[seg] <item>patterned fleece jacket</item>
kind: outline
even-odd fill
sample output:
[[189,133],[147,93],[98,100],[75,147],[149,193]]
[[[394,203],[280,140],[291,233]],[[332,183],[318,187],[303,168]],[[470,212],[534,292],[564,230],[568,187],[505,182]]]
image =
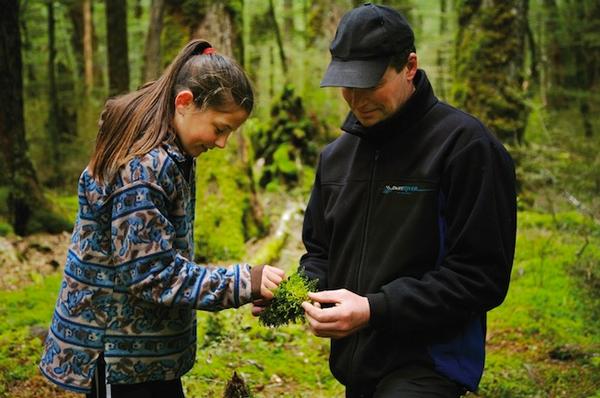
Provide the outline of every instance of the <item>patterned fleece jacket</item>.
[[[106,364],[106,379],[109,384],[135,383],[178,378],[192,368],[195,359],[196,341],[196,310],[214,311],[243,305],[256,296],[261,268],[238,264],[225,268],[203,266],[193,263],[193,233],[195,196],[193,160],[185,157],[176,146],[166,143],[142,157],[135,158],[122,167],[117,178],[110,184],[98,184],[85,169],[80,178],[78,190],[79,210],[67,255],[63,279],[40,365],[41,372],[53,382],[64,388],[83,393],[89,392],[99,356],[103,354]],[[190,179],[184,175],[186,162],[191,163]]]

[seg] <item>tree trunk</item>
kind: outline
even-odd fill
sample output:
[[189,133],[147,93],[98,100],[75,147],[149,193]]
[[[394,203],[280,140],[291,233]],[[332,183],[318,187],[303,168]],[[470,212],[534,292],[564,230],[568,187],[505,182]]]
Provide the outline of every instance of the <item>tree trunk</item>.
[[162,67],[160,52],[160,38],[162,30],[165,5],[164,0],[152,0],[149,26],[146,38],[142,75],[143,83],[157,79],[161,75]]
[[545,91],[547,95],[548,105],[555,108],[563,107],[566,103],[565,99],[560,90],[565,82],[566,68],[566,61],[570,58],[564,54],[562,42],[563,38],[562,25],[556,3],[556,0],[544,0],[545,20],[544,28],[545,36],[545,60],[544,64],[545,86]]
[[573,80],[574,86],[577,90],[576,96],[583,125],[584,133],[585,137],[590,138],[593,136],[593,129],[591,121],[589,95],[593,86],[593,79],[596,71],[590,69],[589,65],[594,65],[593,58],[594,52],[594,48],[597,44],[586,38],[598,33],[594,29],[594,22],[589,20],[594,17],[586,11],[585,4],[576,3],[572,5],[577,21],[581,22],[579,27],[573,29],[571,40],[574,44],[575,60],[575,75]]
[[56,58],[55,22],[54,15],[54,5],[52,0],[47,0],[47,18],[48,40],[48,90],[49,111],[47,125],[47,129],[49,137],[50,151],[50,155],[48,161],[51,171],[51,183],[61,179],[60,166],[63,162],[62,155],[60,148],[59,108],[59,102],[57,93],[56,72],[55,70]]
[[109,95],[112,96],[124,93],[129,91],[129,73],[128,50],[126,13],[127,3],[123,0],[105,0],[106,12],[107,40],[108,65],[109,85]]
[[44,206],[43,196],[37,180],[34,168],[27,154],[27,145],[25,137],[25,128],[23,112],[23,93],[22,70],[21,39],[19,29],[19,1],[8,1],[3,5],[3,9],[0,13],[0,88],[0,148],[0,158],[3,170],[0,174],[0,183],[8,185],[10,192],[8,200],[8,207],[11,217],[10,221],[15,232],[20,235],[25,234],[29,220],[34,210]]
[[528,113],[522,89],[524,61],[525,16],[520,15],[524,8],[523,0],[495,1],[470,0],[461,3],[458,10],[459,27],[456,46],[455,99],[458,104],[482,120],[499,139],[507,143],[514,143],[522,141]]
[[209,41],[216,51],[222,54],[233,57],[233,46],[232,42],[233,30],[233,23],[226,11],[224,3],[218,2],[213,2],[207,6],[206,12],[205,16],[194,32],[191,38],[203,39]]
[[47,0],[48,28],[48,91],[49,111],[47,125],[49,140],[49,153],[48,162],[51,172],[47,183],[54,187],[61,187],[66,180],[65,163],[65,154],[68,150],[66,146],[76,134],[77,123],[76,105],[74,99],[76,97],[75,88],[72,76],[72,71],[63,60],[57,62],[55,9],[53,0]]
[[538,87],[540,82],[539,75],[539,69],[538,71],[539,60],[537,48],[535,41],[534,35],[529,22],[529,0],[525,0],[525,27],[527,42],[527,46],[529,51],[530,57],[530,66],[529,70],[531,82],[534,86]]
[[78,76],[84,76],[84,57],[83,53],[84,25],[84,2],[80,1],[73,1],[68,3],[68,12],[72,25],[73,29],[71,33],[71,43],[74,53],[77,66],[77,72]]
[[204,39],[209,41],[217,51],[233,58],[242,65],[244,64],[243,53],[244,53],[243,38],[241,32],[243,24],[241,12],[237,12],[235,8],[231,7],[228,1],[223,2],[211,2],[206,7],[204,17],[201,22],[194,31],[192,37]]
[[278,49],[279,56],[283,71],[284,77],[287,81],[288,72],[287,59],[286,57],[280,30],[276,17],[274,7],[273,0],[269,0],[269,15],[271,19],[274,32]]
[[295,32],[294,19],[294,0],[283,0],[283,10],[284,36],[288,39],[286,40],[288,43],[294,41]]
[[[444,78],[447,64],[447,59],[445,49],[440,47],[437,51],[437,57],[436,61],[437,67],[437,83],[435,89],[439,97],[444,98],[446,97],[445,80]],[[447,36],[447,0],[440,0],[440,14],[439,37],[444,41]]]
[[91,4],[91,0],[83,0],[83,54],[84,62],[85,88],[86,94],[90,94],[94,85],[94,72],[93,53],[94,55],[93,46],[93,25]]

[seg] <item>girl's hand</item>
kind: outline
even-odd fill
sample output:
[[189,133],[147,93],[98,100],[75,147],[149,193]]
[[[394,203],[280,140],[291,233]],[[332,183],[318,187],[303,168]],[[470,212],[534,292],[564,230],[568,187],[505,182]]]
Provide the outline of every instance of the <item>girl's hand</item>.
[[262,298],[266,300],[271,300],[274,296],[272,291],[276,289],[279,284],[284,280],[285,276],[285,272],[278,268],[267,265],[265,265],[263,269],[262,274],[260,289],[260,293]]

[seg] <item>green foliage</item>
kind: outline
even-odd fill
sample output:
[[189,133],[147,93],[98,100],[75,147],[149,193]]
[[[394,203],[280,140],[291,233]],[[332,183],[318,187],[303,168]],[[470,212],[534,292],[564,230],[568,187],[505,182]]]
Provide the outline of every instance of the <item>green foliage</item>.
[[6,236],[10,234],[14,233],[13,229],[8,220],[9,215],[8,210],[8,193],[9,191],[7,187],[0,186],[0,236]]
[[31,234],[39,232],[59,233],[65,231],[69,231],[73,229],[73,221],[65,219],[61,214],[57,214],[52,210],[39,208],[34,210],[27,226],[26,234]]
[[7,236],[13,234],[14,234],[14,232],[12,226],[8,223],[0,219],[0,236]]
[[48,200],[56,214],[60,215],[63,219],[68,220],[75,220],[76,218],[79,206],[78,195],[64,195],[54,191],[46,191],[45,196],[46,200]]
[[263,165],[257,177],[260,186],[265,187],[269,186],[275,191],[277,186],[281,185],[289,187],[298,185],[302,171],[304,165],[315,166],[318,149],[315,140],[321,135],[322,125],[317,119],[306,114],[301,98],[295,94],[294,86],[286,85],[280,97],[271,108],[271,123],[263,125],[255,125],[254,130],[249,133],[255,153],[256,159],[262,159]]
[[0,217],[7,218],[9,214],[8,213],[8,201],[9,189],[8,187],[0,186]]
[[212,313],[207,316],[204,331],[204,337],[203,346],[205,347],[209,345],[214,344],[220,341],[225,337],[224,330],[224,326],[218,313]]
[[274,297],[270,304],[262,311],[259,318],[261,323],[266,326],[278,327],[290,323],[296,323],[303,320],[304,311],[301,306],[302,302],[309,300],[308,293],[316,290],[317,281],[311,280],[301,273],[294,273],[286,280],[281,283],[274,292]]

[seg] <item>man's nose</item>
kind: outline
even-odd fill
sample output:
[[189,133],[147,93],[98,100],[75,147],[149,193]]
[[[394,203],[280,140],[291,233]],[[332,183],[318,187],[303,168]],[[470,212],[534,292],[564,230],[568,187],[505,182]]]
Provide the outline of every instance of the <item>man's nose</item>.
[[349,93],[350,103],[351,107],[357,107],[361,105],[361,104],[365,99],[368,91],[367,89],[355,88],[351,88]]

